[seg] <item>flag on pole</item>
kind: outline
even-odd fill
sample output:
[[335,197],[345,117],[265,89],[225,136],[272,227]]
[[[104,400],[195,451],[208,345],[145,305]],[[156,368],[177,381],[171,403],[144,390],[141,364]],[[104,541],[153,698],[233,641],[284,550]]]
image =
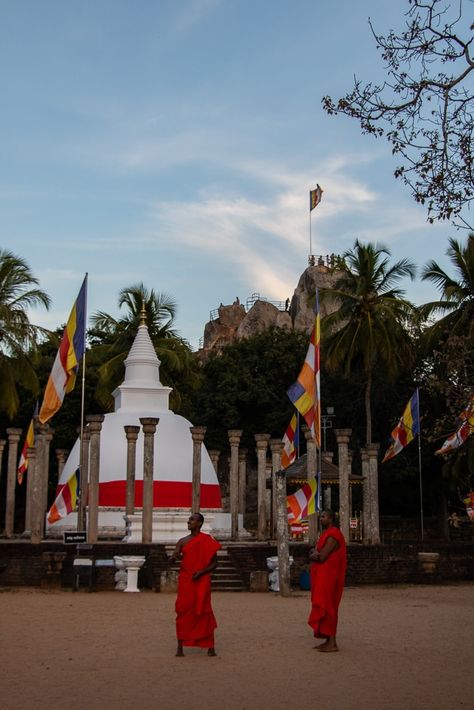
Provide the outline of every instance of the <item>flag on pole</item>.
[[316,189],[310,191],[310,212],[320,203],[322,196],[323,191],[319,185],[318,183]]
[[304,364],[296,382],[287,391],[289,399],[304,418],[308,427],[311,431],[318,447],[321,448],[321,420],[320,397],[320,315],[318,290],[316,290],[315,307],[315,322]]
[[291,524],[297,523],[306,518],[310,515],[316,513],[316,502],[317,482],[315,478],[312,478],[293,494],[287,497],[287,502],[288,522]]
[[80,472],[78,467],[74,473],[61,489],[50,509],[47,514],[47,522],[51,525],[64,518],[76,509],[79,489],[80,487]]
[[41,408],[39,414],[39,419],[42,424],[46,423],[61,407],[65,394],[71,392],[74,387],[79,363],[85,351],[85,330],[87,287],[87,275],[86,275],[65,327],[60,344],[46,388]]
[[445,455],[462,446],[467,439],[474,431],[474,394],[473,394],[467,406],[459,416],[461,423],[457,430],[447,438],[440,449],[435,452],[435,455]]
[[404,449],[420,432],[419,413],[419,395],[417,388],[409,401],[397,425],[391,433],[391,443],[388,448],[382,461],[384,463],[394,457]]
[[291,420],[283,437],[282,441],[284,445],[281,456],[281,465],[282,469],[285,469],[295,461],[299,442],[298,419],[296,414],[294,414],[291,419]]
[[34,416],[38,414],[38,403],[37,401],[33,416],[30,422],[20,456],[17,472],[17,481],[19,485],[21,485],[28,467],[28,458],[27,449],[33,447],[35,439],[34,432]]

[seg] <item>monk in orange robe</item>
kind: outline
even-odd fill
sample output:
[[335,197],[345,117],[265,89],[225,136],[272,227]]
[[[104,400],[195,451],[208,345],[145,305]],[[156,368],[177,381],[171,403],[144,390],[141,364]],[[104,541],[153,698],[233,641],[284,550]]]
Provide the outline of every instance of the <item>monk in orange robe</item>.
[[170,561],[179,559],[181,562],[178,580],[178,592],[175,606],[176,614],[177,648],[176,656],[183,656],[183,646],[191,646],[203,648],[208,648],[208,656],[215,656],[214,631],[217,625],[211,604],[211,573],[217,566],[217,552],[222,546],[211,536],[200,531],[205,518],[199,512],[191,515],[188,521],[189,535],[179,540]]
[[311,582],[311,599],[312,607],[308,622],[313,629],[315,638],[324,638],[325,642],[315,647],[318,651],[325,652],[339,651],[336,641],[336,634],[338,618],[338,610],[344,587],[347,560],[345,539],[340,530],[334,526],[334,512],[326,510],[321,513],[320,522],[323,530],[315,548],[309,555],[312,562],[310,574]]

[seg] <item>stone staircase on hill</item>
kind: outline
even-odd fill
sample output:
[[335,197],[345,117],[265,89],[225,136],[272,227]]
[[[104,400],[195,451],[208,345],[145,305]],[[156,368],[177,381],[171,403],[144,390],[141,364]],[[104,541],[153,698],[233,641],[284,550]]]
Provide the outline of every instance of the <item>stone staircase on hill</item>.
[[[219,563],[217,568],[212,574],[212,591],[229,591],[233,592],[244,591],[245,588],[243,583],[242,578],[233,562],[227,553],[227,549],[220,549],[217,554]],[[174,546],[166,546],[166,552],[169,557],[174,550]],[[179,563],[178,562],[168,568],[179,573]]]

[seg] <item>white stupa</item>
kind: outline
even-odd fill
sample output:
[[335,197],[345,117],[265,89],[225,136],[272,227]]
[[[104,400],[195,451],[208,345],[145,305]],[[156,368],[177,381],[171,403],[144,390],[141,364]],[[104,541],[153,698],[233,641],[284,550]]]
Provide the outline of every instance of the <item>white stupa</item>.
[[[169,410],[170,388],[162,385],[159,373],[160,364],[149,335],[147,326],[142,322],[125,363],[126,369],[124,382],[113,392],[115,412],[105,415],[100,438],[99,534],[125,537],[130,541],[141,542],[141,514],[143,479],[143,433],[139,419],[143,417],[158,417],[159,421],[154,438],[154,502],[153,542],[173,542],[186,533],[186,522],[191,508],[192,496],[192,469],[193,445],[189,421]],[[214,518],[218,528],[222,528],[221,499],[219,483],[207,450],[203,444],[201,459],[201,508],[206,520],[206,528],[211,529]],[[141,427],[136,446],[135,505],[138,510],[126,524],[125,515],[127,443],[124,428],[127,424]],[[79,465],[80,442],[78,438],[67,460],[58,484],[58,489],[67,482]],[[76,513],[72,513],[49,528],[50,534],[76,529]]]

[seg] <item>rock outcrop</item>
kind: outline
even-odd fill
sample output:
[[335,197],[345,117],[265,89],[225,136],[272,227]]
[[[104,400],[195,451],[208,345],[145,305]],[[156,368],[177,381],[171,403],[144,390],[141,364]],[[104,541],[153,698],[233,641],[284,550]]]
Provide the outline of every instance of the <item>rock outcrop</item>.
[[[203,346],[199,352],[199,357],[204,360],[213,352],[220,352],[222,348],[240,339],[248,338],[273,326],[304,331],[310,333],[314,325],[314,296],[316,288],[332,288],[339,274],[330,267],[328,261],[319,258],[317,262],[307,267],[301,276],[290,302],[276,304],[261,298],[254,300],[248,312],[238,299],[231,305],[220,305],[216,313],[217,317],[211,319],[206,325],[204,331]],[[326,301],[320,306],[321,318],[337,309],[335,301]]]

